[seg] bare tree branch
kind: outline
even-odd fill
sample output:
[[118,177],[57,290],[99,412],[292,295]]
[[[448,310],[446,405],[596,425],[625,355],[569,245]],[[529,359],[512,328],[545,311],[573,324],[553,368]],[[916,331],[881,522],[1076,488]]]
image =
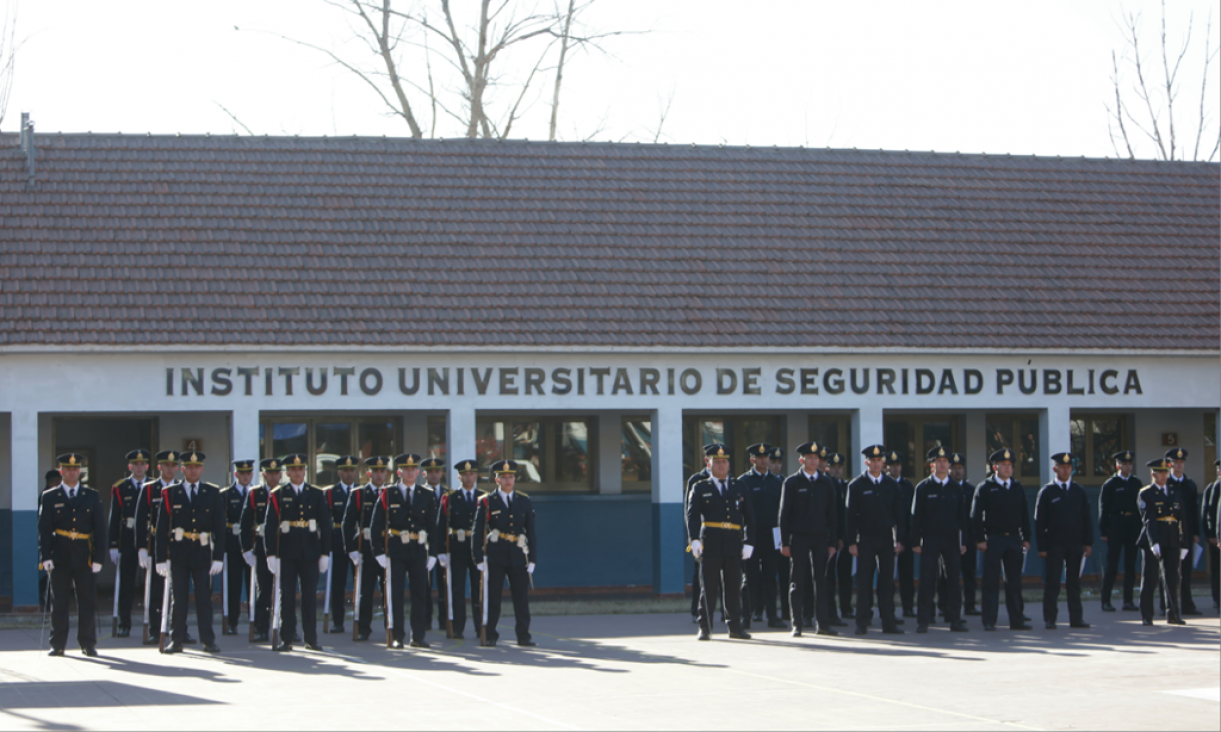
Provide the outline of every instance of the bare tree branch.
[[567,11],[564,17],[564,21],[559,56],[553,89],[549,131],[549,140],[554,141],[556,137],[556,131],[560,94],[563,78],[563,72],[569,44],[569,37],[574,10],[575,0],[569,0]]
[[659,120],[652,142],[655,144],[659,142],[666,119],[668,117],[674,96],[674,90],[673,87],[665,101],[664,109],[661,107],[659,98]]
[[19,6],[15,0],[11,5],[6,5],[5,13],[0,23],[0,129],[5,118],[15,77],[15,64],[17,52],[24,40],[18,41],[16,33]]
[[238,125],[245,130],[247,134],[253,136],[254,134],[247,125],[244,124],[238,117],[219,102],[213,101],[219,107]]

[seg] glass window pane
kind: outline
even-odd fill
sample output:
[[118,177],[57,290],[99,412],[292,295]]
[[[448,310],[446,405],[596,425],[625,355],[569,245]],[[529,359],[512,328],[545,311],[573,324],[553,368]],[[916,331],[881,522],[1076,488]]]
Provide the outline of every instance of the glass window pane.
[[1012,421],[1004,420],[999,420],[993,421],[991,420],[987,422],[987,453],[983,458],[985,459],[996,451],[1006,448],[1013,449],[1012,439],[1013,425]]
[[559,422],[560,441],[556,481],[564,483],[589,483],[591,475],[589,449],[589,423],[582,422]]
[[1039,453],[1039,432],[1037,419],[1023,419],[1019,421],[1020,434],[1020,443],[1018,451],[1020,465],[1015,467],[1015,471],[1022,477],[1030,478],[1031,477],[1038,478],[1040,474],[1041,459]]
[[841,452],[839,441],[839,420],[811,420],[809,426],[809,436],[811,441],[815,442],[821,447],[825,447],[828,453]]
[[763,442],[775,446],[779,437],[776,431],[776,420],[772,419],[764,420],[747,420],[742,422],[742,432],[744,443],[741,447],[744,455],[747,446]]
[[321,486],[331,485],[336,482],[335,464],[339,456],[346,454],[350,448],[351,436],[351,423],[342,423],[321,423],[315,424],[314,434],[315,443],[314,456],[314,482]]
[[914,435],[914,424],[906,419],[894,419],[884,421],[884,436],[885,446],[888,451],[899,451],[903,458],[903,475],[909,478],[915,475],[914,469],[913,454],[915,450]]
[[305,423],[272,423],[272,456],[277,457],[297,453],[307,453],[308,449],[307,438],[309,426]]
[[1112,470],[1110,456],[1122,449],[1123,435],[1123,418],[1100,418],[1092,420],[1093,442],[1092,474],[1097,477],[1109,476]]
[[623,419],[621,423],[621,453],[622,479],[623,483],[636,482],[651,482],[651,463],[652,459],[651,436],[651,420],[635,420]]
[[725,444],[729,447],[727,440],[726,425],[725,421],[700,421],[700,445],[697,447],[701,448],[705,445],[715,443]]
[[358,423],[358,449],[360,457],[382,456],[393,458],[398,452],[397,447],[395,423],[389,420],[384,421],[370,421]]
[[[447,423],[445,417],[429,417],[427,421],[427,457],[439,458],[445,461],[447,457]],[[463,460],[461,456],[456,460]]]
[[1085,419],[1072,419],[1070,422],[1070,430],[1071,450],[1074,466],[1074,473],[1079,474],[1080,468],[1085,462],[1085,456],[1087,448],[1087,441],[1086,437],[1087,429],[1087,424]]
[[542,422],[514,422],[511,427],[510,450],[510,457],[519,463],[518,482],[542,482],[546,479],[545,472],[545,461]]

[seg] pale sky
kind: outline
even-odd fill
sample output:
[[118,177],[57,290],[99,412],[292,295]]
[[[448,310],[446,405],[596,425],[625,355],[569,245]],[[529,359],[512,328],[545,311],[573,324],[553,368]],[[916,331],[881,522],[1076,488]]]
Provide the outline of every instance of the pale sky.
[[[1120,3],[1105,0],[997,2],[861,2],[670,0],[601,0],[588,17],[596,28],[650,31],[607,41],[611,55],[579,55],[566,70],[559,126],[561,139],[653,141],[661,106],[673,98],[660,140],[673,144],[771,145],[1113,157],[1104,103],[1112,98],[1110,53],[1123,48]],[[241,130],[219,105],[226,107],[256,134],[408,136],[404,121],[387,116],[378,98],[365,84],[322,54],[274,36],[275,32],[333,50],[356,63],[367,63],[343,14],[318,0],[212,0],[191,3],[163,0],[0,0],[18,8],[18,35],[28,37],[18,55],[14,88],[2,129],[15,131],[21,111],[31,112],[39,132],[230,133]],[[1217,47],[1219,14],[1211,1],[1175,0],[1169,3],[1170,36],[1178,43],[1192,10],[1196,21],[1193,47],[1183,65],[1179,134],[1193,138],[1200,104],[1204,27],[1213,10],[1211,44]],[[546,140],[551,79],[548,75],[510,137]],[[1142,13],[1147,30],[1149,63],[1157,62],[1158,2],[1128,0],[1121,8]],[[1215,141],[1221,74],[1214,63],[1205,100]],[[413,91],[418,116],[429,126],[425,98]],[[437,135],[458,136],[456,124],[442,118]],[[411,78],[424,85],[426,78],[411,65]]]

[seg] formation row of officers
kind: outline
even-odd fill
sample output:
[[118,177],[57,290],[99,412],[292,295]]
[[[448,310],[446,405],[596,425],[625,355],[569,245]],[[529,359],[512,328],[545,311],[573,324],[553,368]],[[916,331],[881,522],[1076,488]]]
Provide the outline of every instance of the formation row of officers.
[[[927,633],[939,607],[953,632],[968,631],[963,615],[982,615],[983,629],[996,631],[1002,578],[1009,626],[1016,630],[1030,630],[1021,595],[1021,580],[1032,541],[1044,563],[1043,621],[1047,629],[1057,628],[1062,577],[1067,595],[1070,628],[1086,628],[1079,581],[1094,546],[1093,514],[1084,488],[1072,480],[1073,460],[1068,452],[1051,456],[1055,479],[1038,491],[1032,528],[1026,492],[1014,474],[1014,454],[1006,448],[989,455],[991,475],[977,487],[966,481],[964,456],[936,446],[926,454],[931,475],[916,486],[901,476],[902,455],[877,444],[863,448],[866,471],[849,483],[841,478],[845,458],[809,441],[797,447],[802,469],[782,479],[777,471],[784,451],[763,443],[746,448],[753,469],[735,478],[729,475],[730,456],[722,443],[704,446],[706,468],[688,480],[684,506],[689,549],[697,559],[692,612],[702,641],[711,637],[713,613],[721,601],[730,638],[749,638],[748,628],[767,614],[769,627],[790,627],[795,637],[808,627],[823,635],[839,635],[835,627],[847,627],[836,612],[836,591],[843,620],[855,619],[855,634],[866,635],[872,619],[875,587],[883,634],[903,634],[894,606],[894,577],[897,560],[905,616],[917,618],[916,633]],[[1115,454],[1116,474],[1101,488],[1099,521],[1100,537],[1109,544],[1103,582],[1103,611],[1115,611],[1110,601],[1121,554],[1124,558],[1124,610],[1140,610],[1145,626],[1154,620],[1154,595],[1159,593],[1169,624],[1183,624],[1182,614],[1197,614],[1188,585],[1200,511],[1195,484],[1182,474],[1187,452],[1178,448],[1146,464],[1151,476],[1147,485],[1132,475],[1135,456],[1130,450]],[[1218,601],[1217,527],[1221,522],[1221,477],[1204,492],[1204,540],[1210,547],[1214,603]],[[976,552],[983,555],[981,612],[974,609]],[[1133,602],[1136,549],[1144,552],[1139,608]],[[788,597],[780,596],[781,617],[776,612],[778,589],[787,586]]]
[[[506,459],[489,466],[498,488],[486,493],[475,486],[482,470],[474,459],[456,465],[462,486],[452,491],[441,483],[446,467],[440,460],[408,453],[395,458],[342,456],[336,462],[340,482],[324,489],[306,483],[307,456],[298,454],[260,461],[261,483],[254,484],[254,460],[234,461],[234,483],[222,488],[202,480],[204,453],[164,451],[156,455],[159,478],[146,479],[152,455],[142,448],[127,454],[129,476],[113,486],[109,522],[105,521],[98,492],[79,483],[85,457],[74,452],[58,457],[60,483],[43,491],[39,516],[39,561],[48,574],[52,622],[51,655],[63,655],[68,638],[68,600],[75,592],[79,613],[77,639],[86,656],[97,655],[94,578],[107,557],[116,565],[115,636],[129,636],[138,567],[144,567],[145,642],[171,654],[199,641],[206,652],[219,653],[213,626],[212,577],[223,573],[222,634],[237,635],[243,589],[250,599],[250,640],[271,643],[274,651],[290,651],[303,636],[306,649],[321,650],[317,636],[317,592],[323,575],[330,632],[344,632],[348,570],[354,574],[354,639],[367,641],[372,631],[374,590],[380,584],[389,646],[428,648],[425,634],[432,624],[432,579],[441,584],[440,609],[450,636],[463,639],[466,622],[466,587],[470,584],[475,629],[483,645],[496,645],[502,590],[507,578],[513,598],[517,644],[531,646],[528,591],[537,556],[534,510],[529,496],[515,490],[518,463]],[[199,640],[190,637],[187,627],[188,600],[193,585]],[[410,623],[404,626],[405,591],[409,599]],[[303,628],[296,628],[298,590]],[[428,477],[428,485],[416,484],[422,470]],[[361,471],[368,482],[357,483]]]

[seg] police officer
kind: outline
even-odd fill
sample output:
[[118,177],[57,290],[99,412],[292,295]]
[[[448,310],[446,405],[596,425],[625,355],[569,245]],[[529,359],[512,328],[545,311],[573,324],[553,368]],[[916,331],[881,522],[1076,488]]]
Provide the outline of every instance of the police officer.
[[263,538],[266,515],[271,490],[279,486],[282,476],[282,466],[279,458],[270,458],[259,461],[262,483],[249,489],[240,514],[240,538],[244,560],[255,574],[254,616],[251,641],[260,643],[269,641],[271,613],[274,591],[274,576],[269,568]]
[[792,635],[799,638],[802,634],[802,623],[807,614],[803,606],[806,596],[806,586],[811,584],[814,592],[818,635],[835,636],[839,634],[831,627],[833,601],[826,575],[827,562],[835,555],[839,532],[836,487],[834,481],[821,472],[822,450],[816,442],[806,442],[795,448],[803,467],[784,480],[779,509],[779,529],[782,555],[791,558],[792,568],[789,598],[793,622]]
[[1139,609],[1134,603],[1134,592],[1136,573],[1137,540],[1141,531],[1142,525],[1136,499],[1144,484],[1133,474],[1134,452],[1122,451],[1112,455],[1117,471],[1102,486],[1099,498],[1099,525],[1100,539],[1107,544],[1107,553],[1101,591],[1102,611],[1114,612],[1111,596],[1122,554],[1124,569],[1122,592],[1124,611],[1135,611]]
[[701,573],[701,599],[699,611],[699,640],[710,640],[713,612],[717,599],[723,593],[729,637],[735,639],[749,639],[750,635],[740,625],[740,587],[742,562],[751,558],[756,540],[756,521],[746,487],[729,475],[729,455],[724,446],[719,444],[705,449],[710,477],[694,484],[690,492],[687,508],[687,530],[691,552],[699,564]]
[[858,559],[856,578],[857,602],[855,635],[866,635],[872,616],[874,577],[876,571],[879,614],[884,634],[903,634],[894,615],[894,585],[893,580],[895,556],[904,550],[905,512],[911,510],[903,504],[898,483],[882,469],[888,455],[883,445],[872,445],[862,449],[867,469],[849,484],[845,515],[847,527],[846,538],[849,553]]
[[131,611],[136,582],[136,571],[139,565],[135,539],[136,515],[140,494],[152,455],[148,450],[136,449],[126,454],[129,475],[113,485],[111,491],[110,520],[107,534],[109,538],[111,562],[116,566],[116,590],[118,597],[117,627],[114,632],[116,637],[129,637],[131,625]]
[[1023,617],[1021,600],[1021,586],[1025,552],[1029,549],[1031,532],[1028,504],[1024,488],[1013,476],[1013,452],[1006,448],[994,452],[988,457],[994,473],[976,488],[971,510],[972,532],[978,550],[984,554],[981,598],[983,627],[987,631],[995,631],[999,612],[999,589],[1002,567],[1005,575],[1006,604],[1011,630],[1031,630]]
[[[915,599],[915,557],[911,546],[906,545],[897,555],[899,593],[902,605],[902,614],[904,618],[915,617],[914,607]],[[886,470],[899,486],[903,512],[899,536],[906,536],[910,524],[911,508],[914,499],[915,485],[903,475],[903,455],[896,451],[889,451],[886,461]]]
[[[430,590],[427,594],[426,609],[427,627],[432,628],[433,612],[433,585],[437,590],[437,628],[443,629],[448,614],[446,592],[445,567],[438,566],[431,571],[429,581]],[[422,461],[421,466],[428,488],[434,495],[435,503],[439,510],[443,499],[450,489],[442,483],[447,465],[440,459],[433,457]],[[437,535],[438,545],[443,547],[445,535]]]
[[517,644],[521,646],[535,646],[530,633],[529,587],[537,559],[537,543],[535,514],[530,497],[514,488],[518,464],[511,460],[500,460],[490,466],[499,488],[480,499],[475,525],[474,555],[479,571],[487,573],[487,592],[488,614],[483,645],[494,646],[499,638],[496,628],[500,617],[503,585],[508,578],[514,609]]
[[84,466],[84,456],[77,453],[66,453],[57,458],[62,479],[61,485],[42,493],[38,518],[39,554],[40,566],[50,574],[52,627],[50,656],[63,656],[68,637],[69,623],[69,603],[75,594],[78,607],[77,640],[85,656],[96,657],[95,575],[101,570],[106,552],[106,522],[98,492],[80,484],[81,471]]
[[353,455],[341,455],[335,463],[338,482],[324,489],[332,524],[332,528],[328,577],[330,592],[330,607],[325,609],[330,614],[331,624],[326,633],[343,633],[346,614],[346,592],[349,566],[343,530],[343,521],[350,493],[354,490],[360,466],[360,457]]
[[390,460],[383,456],[372,456],[365,459],[367,483],[349,493],[343,519],[344,546],[355,573],[359,574],[358,593],[354,597],[354,622],[356,626],[356,641],[366,641],[370,637],[373,612],[373,595],[380,582],[384,594],[384,575],[374,557],[371,526],[373,510],[387,481]]
[[[919,575],[920,579],[918,600],[917,633],[926,633],[935,616],[934,592],[942,566],[945,567],[947,577],[957,578],[960,573],[960,560],[965,551],[964,529],[968,516],[962,496],[963,486],[950,477],[951,453],[943,447],[935,447],[926,454],[932,473],[915,488],[912,506],[909,539],[913,551],[919,558]],[[964,632],[968,629],[960,614],[961,598],[956,581],[947,585],[943,595],[945,615],[953,632]]]
[[1159,458],[1146,463],[1151,471],[1152,483],[1142,489],[1138,497],[1138,507],[1141,513],[1142,529],[1138,542],[1144,552],[1144,568],[1141,579],[1140,604],[1143,626],[1153,625],[1153,599],[1160,582],[1165,582],[1166,598],[1169,606],[1167,620],[1168,624],[1185,625],[1178,608],[1180,566],[1188,550],[1184,546],[1185,509],[1178,488],[1167,480],[1172,466],[1170,459]]
[[234,481],[220,491],[220,499],[225,511],[226,523],[223,542],[224,550],[224,576],[226,605],[223,609],[222,626],[222,635],[236,635],[240,613],[243,590],[248,587],[253,570],[244,557],[241,519],[254,474],[254,460],[237,460],[232,463]]
[[[685,526],[689,505],[689,499],[691,490],[695,484],[711,476],[709,465],[710,460],[707,456],[707,452],[710,447],[718,447],[725,449],[725,445],[718,443],[712,443],[703,446],[702,450],[705,454],[703,459],[704,467],[699,471],[691,475],[686,482],[683,499],[683,513]],[[698,558],[694,563],[692,582],[691,612],[693,622],[698,624],[699,620],[700,601],[702,589],[700,564]]]
[[264,523],[263,542],[269,569],[278,576],[281,628],[281,641],[271,649],[278,652],[290,652],[296,633],[296,594],[299,581],[301,600],[301,615],[305,645],[308,650],[318,651],[316,613],[318,580],[321,574],[327,571],[330,558],[327,551],[331,546],[332,523],[324,492],[306,482],[307,455],[291,453],[281,459],[289,482],[271,490]]
[[1221,458],[1214,463],[1218,471],[1217,480],[1206,488],[1204,493],[1202,519],[1204,540],[1207,544],[1211,591],[1214,602],[1214,609],[1221,609],[1221,555],[1219,551],[1218,532],[1221,513]]
[[[176,482],[179,465],[179,453],[167,449],[156,454],[159,478],[146,482],[142,487],[136,510],[136,531],[135,538],[139,564],[145,569],[146,575],[145,593],[147,600],[146,614],[148,618],[143,641],[145,645],[159,645],[159,630],[161,626],[162,608],[164,593],[164,578],[154,570],[153,564],[156,554],[157,522],[164,490]],[[197,641],[188,635],[183,643],[192,644]]]
[[781,554],[774,539],[780,507],[782,481],[770,471],[772,447],[764,442],[747,447],[747,456],[753,467],[738,477],[738,481],[746,486],[759,527],[756,534],[761,543],[744,564],[744,572],[742,628],[749,628],[751,620],[761,622],[766,611],[769,628],[786,628],[786,624],[777,616],[777,567]]
[[449,575],[451,595],[448,600],[452,609],[452,621],[453,639],[463,639],[466,622],[466,586],[469,578],[476,636],[482,626],[480,582],[473,550],[475,521],[479,501],[484,494],[476,487],[480,469],[476,460],[465,460],[456,464],[461,484],[459,489],[450,491],[442,500],[437,523],[437,536],[444,545],[444,553],[440,555],[439,562]]
[[1084,561],[1092,552],[1093,526],[1088,498],[1083,488],[1071,479],[1073,468],[1072,456],[1068,453],[1056,453],[1052,458],[1055,480],[1041,488],[1036,499],[1035,516],[1035,528],[1038,556],[1045,560],[1044,572],[1043,612],[1046,629],[1056,629],[1061,572],[1065,572],[1070,627],[1083,629],[1091,626],[1084,622],[1080,591],[1080,577]]
[[[852,597],[854,588],[853,577],[853,564],[855,559],[846,549],[847,526],[846,517],[846,507],[848,484],[842,477],[846,459],[841,453],[833,452],[828,454],[825,460],[825,472],[832,479],[836,486],[837,520],[838,533],[837,542],[837,552],[831,560],[832,565],[828,570],[828,582],[832,589],[830,599],[834,608],[837,593],[840,616],[845,620],[855,617],[852,605]],[[844,626],[847,622],[833,622],[833,625]]]
[[383,490],[374,505],[371,523],[371,532],[375,561],[388,574],[389,602],[393,620],[393,648],[402,648],[406,634],[404,626],[403,593],[405,581],[410,587],[411,648],[429,648],[424,636],[429,627],[425,600],[430,591],[429,574],[436,562],[437,538],[433,535],[437,513],[437,503],[433,491],[417,484],[421,459],[417,454],[403,454],[394,459],[400,482]]
[[1195,544],[1199,543],[1200,525],[1200,511],[1199,492],[1196,483],[1184,473],[1187,450],[1175,448],[1166,452],[1165,457],[1171,461],[1171,472],[1168,479],[1179,491],[1184,509],[1184,543],[1187,553],[1182,560],[1180,573],[1181,595],[1179,607],[1181,615],[1192,615],[1197,616],[1202,614],[1195,606],[1191,588]]
[[212,622],[212,577],[222,572],[226,529],[226,515],[218,486],[201,480],[206,455],[200,452],[181,453],[183,480],[164,489],[157,524],[158,541],[156,545],[157,571],[163,578],[169,577],[172,593],[171,644],[162,650],[166,653],[180,652],[187,633],[188,600],[193,584],[195,591],[195,607],[202,648],[205,652],[218,653]]
[[[776,552],[776,586],[781,594],[779,598],[780,614],[780,621],[789,621],[789,607],[783,596],[784,588],[788,588],[790,584],[790,578],[791,560]],[[782,482],[785,477],[784,470],[784,451],[782,447],[774,446],[769,461],[769,471]]]
[[966,518],[963,527],[963,538],[965,550],[961,557],[961,564],[963,616],[973,616],[981,614],[976,607],[978,553],[970,519],[970,513],[976,487],[966,479],[966,468],[965,457],[960,453],[951,453],[950,468],[950,479],[961,485],[961,496],[963,503],[963,514]]

